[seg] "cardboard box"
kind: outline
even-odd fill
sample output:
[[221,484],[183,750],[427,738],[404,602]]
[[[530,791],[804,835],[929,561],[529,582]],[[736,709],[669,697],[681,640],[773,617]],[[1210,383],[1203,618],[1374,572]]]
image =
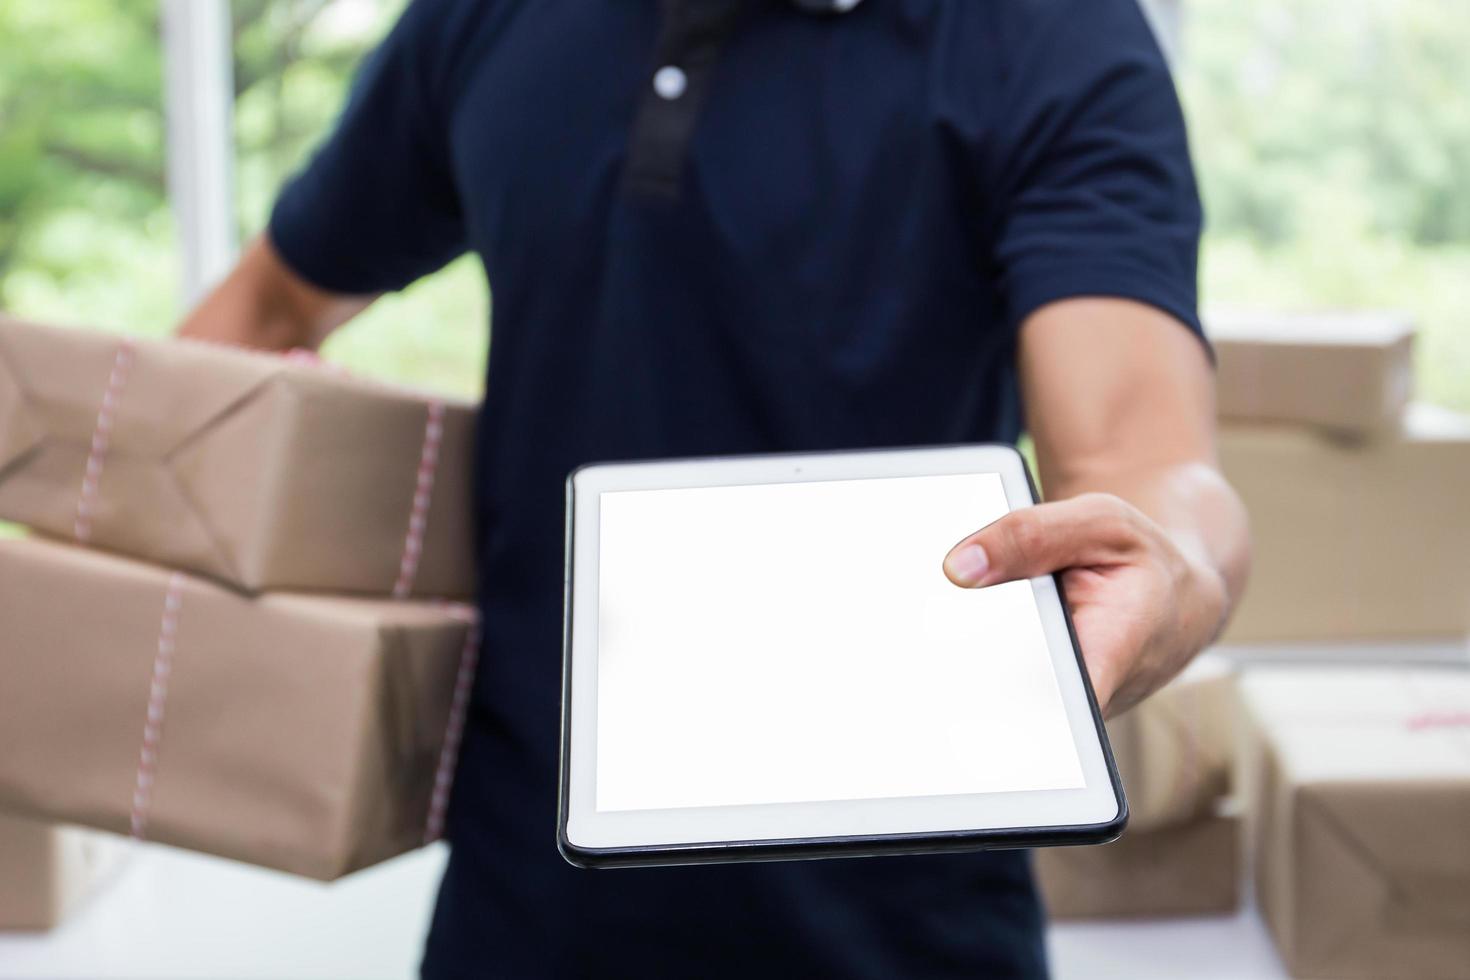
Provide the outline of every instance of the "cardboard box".
[[1251,748],[1242,755],[1242,783],[1248,791],[1250,837],[1259,906],[1285,962],[1296,977],[1413,979],[1463,977],[1470,971],[1470,668],[1341,667],[1295,668],[1262,667],[1247,674],[1240,687]]
[[1205,654],[1195,660],[1178,678],[1134,708],[1107,723],[1109,738],[1129,802],[1131,830],[1142,831],[1189,823],[1209,815],[1229,792],[1235,741],[1233,718],[1235,705],[1234,666],[1218,655]]
[[404,852],[437,835],[476,651],[473,625],[455,608],[435,604],[271,594],[252,599],[215,584],[86,549],[25,539],[0,541],[0,758],[0,809],[127,834],[327,880]]
[[1224,642],[1463,635],[1470,627],[1470,418],[1418,403],[1410,408],[1400,435],[1361,446],[1343,444],[1311,430],[1284,426],[1230,426],[1221,431],[1220,452],[1224,472],[1244,499],[1252,523],[1254,558],[1248,590],[1226,633]]
[[1034,853],[1037,881],[1050,916],[1057,920],[1229,915],[1239,906],[1239,819],[1223,806],[1220,812],[1183,824],[1151,831],[1127,830],[1117,841],[1104,845],[1039,849]]
[[1367,436],[1396,429],[1412,391],[1414,325],[1407,314],[1388,312],[1289,314],[1215,312],[1207,317],[1207,331],[1216,352],[1218,412],[1223,419],[1304,423],[1350,435]]
[[309,360],[190,341],[154,341],[33,325],[0,316],[0,516],[61,538],[211,576],[250,591],[301,590],[428,596],[472,595],[469,475],[474,408],[347,376]]
[[126,843],[103,833],[0,815],[0,930],[42,930],[52,928],[115,872],[126,854]]

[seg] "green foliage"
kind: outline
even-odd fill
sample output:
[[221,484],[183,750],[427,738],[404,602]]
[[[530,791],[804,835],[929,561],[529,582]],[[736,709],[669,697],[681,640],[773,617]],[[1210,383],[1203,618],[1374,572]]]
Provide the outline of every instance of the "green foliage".
[[155,4],[134,2],[115,4],[100,0],[71,0],[60,3],[12,3],[0,5],[0,216],[0,304],[15,306],[11,278],[19,269],[63,283],[75,272],[69,233],[52,234],[53,226],[101,212],[126,231],[115,244],[126,250],[164,244],[151,220],[164,200],[163,123],[160,101],[161,72]]
[[1181,85],[1189,113],[1213,234],[1249,238],[1266,245],[1315,236],[1382,236],[1423,245],[1470,243],[1470,198],[1463,191],[1470,165],[1470,71],[1463,54],[1470,37],[1470,21],[1463,0],[1188,0]]
[[329,129],[346,95],[351,75],[364,52],[378,39],[403,6],[402,0],[232,0],[234,40],[235,119],[239,218],[242,228],[259,229],[267,222],[270,206],[282,182],[305,162],[311,149]]
[[[175,230],[166,197],[162,54],[157,0],[61,0],[0,5],[0,308],[39,319],[88,324],[150,335],[167,334],[179,316]],[[237,216],[243,239],[264,228],[275,193],[332,124],[357,62],[397,15],[406,0],[232,0],[231,9],[234,54]],[[328,344],[328,355],[360,373],[385,376],[468,395],[480,391],[488,298],[479,266],[467,258],[397,296],[386,297]]]
[[1392,307],[1412,311],[1420,324],[1419,380],[1420,396],[1470,410],[1470,127],[1470,63],[1462,54],[1470,45],[1470,20],[1462,0],[1186,0],[1185,33],[1179,79],[1207,212],[1207,229],[1202,266],[1202,295],[1207,305],[1270,307]]

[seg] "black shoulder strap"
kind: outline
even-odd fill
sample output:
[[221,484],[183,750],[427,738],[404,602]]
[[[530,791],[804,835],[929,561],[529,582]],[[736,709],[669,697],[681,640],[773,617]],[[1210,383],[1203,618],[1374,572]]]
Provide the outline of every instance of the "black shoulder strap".
[[[630,134],[625,178],[629,188],[637,193],[666,198],[677,198],[689,143],[721,49],[735,29],[743,12],[751,5],[747,0],[662,0],[664,21],[657,47],[657,62],[650,72],[646,88]],[[659,71],[673,68],[682,73],[679,86],[656,90],[653,79]]]

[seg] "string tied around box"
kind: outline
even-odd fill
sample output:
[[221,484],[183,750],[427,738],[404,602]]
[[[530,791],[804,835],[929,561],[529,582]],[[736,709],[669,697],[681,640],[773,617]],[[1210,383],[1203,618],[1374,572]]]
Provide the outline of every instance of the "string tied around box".
[[[171,676],[174,672],[179,633],[188,577],[177,571],[170,574],[165,592],[152,670],[130,813],[130,835],[137,840],[146,840],[154,791],[159,770],[160,752]],[[428,844],[442,837],[479,660],[481,632],[478,614],[471,606],[455,603],[437,603],[449,616],[465,626],[444,733],[442,737],[425,817],[422,842]]]
[[[414,473],[414,483],[405,532],[391,594],[394,598],[406,598],[413,594],[424,548],[428,519],[443,441],[446,406],[443,400],[430,398],[426,401],[424,431],[419,458]],[[85,464],[73,522],[74,539],[81,544],[90,544],[103,473],[112,444],[118,409],[137,355],[135,343],[125,337],[119,342],[101,398]],[[314,351],[298,348],[278,354],[282,361],[323,370],[341,376],[350,376],[347,371],[321,359]]]
[[90,540],[94,514],[100,481],[111,442],[117,407],[130,374],[135,355],[135,348],[130,340],[122,340],[114,356],[114,362],[104,389],[93,432],[76,507],[73,530],[76,542],[84,544]]

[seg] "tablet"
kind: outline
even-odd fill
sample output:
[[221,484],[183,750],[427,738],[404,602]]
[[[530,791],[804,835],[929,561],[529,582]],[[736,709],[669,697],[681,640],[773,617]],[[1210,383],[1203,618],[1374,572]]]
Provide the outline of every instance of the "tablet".
[[1050,576],[974,590],[956,587],[942,574],[942,560],[955,542],[1036,497],[1024,461],[1012,446],[970,446],[598,464],[580,467],[568,478],[563,717],[558,845],[568,862],[585,867],[765,860],[1103,842],[1117,837],[1127,820],[1124,797],[1058,583]]

